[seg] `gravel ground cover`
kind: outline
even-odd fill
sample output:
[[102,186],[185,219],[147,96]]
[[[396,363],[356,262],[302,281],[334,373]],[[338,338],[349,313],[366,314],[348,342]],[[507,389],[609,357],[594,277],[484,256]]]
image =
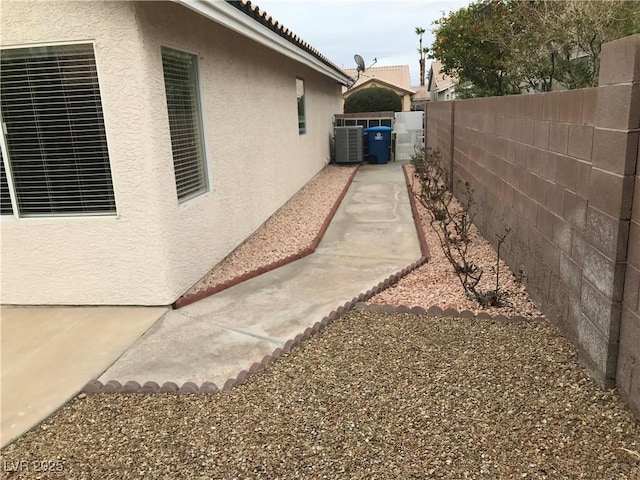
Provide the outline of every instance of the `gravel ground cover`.
[[219,264],[203,279],[187,293],[192,294],[218,285],[261,267],[266,266],[279,260],[298,253],[311,245],[352,174],[355,166],[329,164],[299,191],[244,242]]
[[[436,479],[640,479],[640,425],[614,391],[601,391],[578,362],[575,350],[546,319],[504,324],[489,320],[435,318],[354,310],[232,391],[217,395],[128,395],[98,394],[72,400],[53,416],[2,451],[2,478],[145,479]],[[422,209],[432,260],[372,300],[378,303],[450,307],[480,311],[472,302],[467,302],[441,251]],[[277,213],[279,223],[269,222],[228,260],[227,279],[293,253],[274,239],[290,237],[292,217],[300,211],[293,200]],[[503,264],[504,288],[513,291],[511,307],[489,310],[493,314],[520,315],[531,318],[540,314]],[[340,193],[351,172],[341,168],[315,177],[315,209],[334,205],[327,198],[326,189]],[[475,231],[476,261],[487,269],[495,263],[495,252]],[[299,239],[311,220],[299,219],[296,228]],[[317,216],[320,226],[325,216]]]
[[[500,261],[500,289],[510,294],[505,305],[501,307],[482,308],[473,300],[466,298],[464,290],[453,270],[451,265],[444,255],[436,230],[432,225],[428,210],[417,201],[417,206],[426,241],[429,246],[431,257],[429,262],[418,268],[402,279],[393,287],[386,290],[370,299],[370,303],[429,307],[435,305],[444,309],[453,307],[458,311],[468,310],[477,314],[484,311],[493,315],[502,314],[506,316],[522,316],[526,318],[534,318],[542,315],[527,293],[523,284],[518,281],[505,262]],[[472,262],[483,268],[484,273],[479,285],[480,290],[491,290],[495,288],[495,268],[497,254],[493,247],[478,231],[473,225],[470,234],[472,245],[469,257]],[[418,192],[419,184],[415,180],[412,185],[414,192]],[[505,245],[510,241],[508,236]]]
[[[131,478],[274,479],[640,479],[640,425],[613,392],[601,391],[577,363],[575,350],[547,321],[529,321],[518,324],[502,324],[488,320],[436,319],[408,314],[386,314],[354,310],[229,393],[218,395],[94,395],[72,401],[49,420],[5,449],[3,478],[127,479]],[[37,475],[34,461],[61,462],[63,472]],[[6,468],[21,463],[27,467],[11,472]]]

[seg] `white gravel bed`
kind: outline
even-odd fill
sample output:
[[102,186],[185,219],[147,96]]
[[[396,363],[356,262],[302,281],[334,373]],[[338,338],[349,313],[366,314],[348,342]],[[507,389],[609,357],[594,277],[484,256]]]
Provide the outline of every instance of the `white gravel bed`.
[[[527,293],[523,284],[518,282],[506,263],[500,261],[500,290],[510,293],[505,306],[499,307],[482,308],[478,303],[466,297],[464,290],[450,263],[445,257],[435,229],[431,224],[429,212],[416,200],[418,210],[431,256],[429,262],[415,270],[403,278],[394,286],[374,296],[369,302],[380,304],[419,306],[426,308],[436,305],[444,309],[453,308],[459,311],[468,310],[475,313],[486,312],[492,315],[521,316],[528,318],[534,318],[542,315]],[[493,247],[478,231],[476,227],[472,226],[470,235],[472,242],[469,257],[473,263],[483,268],[484,273],[478,286],[481,291],[493,290],[495,286],[495,276],[493,272],[495,268],[497,255]],[[419,183],[414,179],[413,187],[416,192],[419,188]],[[508,236],[504,244],[509,242]]]
[[[95,395],[71,401],[61,411],[3,451],[3,464],[31,466],[11,473],[4,471],[3,478],[142,479],[328,479],[332,480],[379,479],[605,479],[628,480],[640,478],[640,425],[613,391],[601,391],[577,362],[575,349],[545,320],[504,325],[489,320],[429,318],[406,314],[382,314],[355,310],[226,395]],[[64,471],[39,476],[32,466],[50,460]]]
[[220,263],[200,282],[189,291],[190,294],[215,286],[261,267],[266,266],[279,260],[298,253],[311,245],[313,241],[356,167],[348,165],[342,166],[330,164],[321,171],[276,212],[257,230]]

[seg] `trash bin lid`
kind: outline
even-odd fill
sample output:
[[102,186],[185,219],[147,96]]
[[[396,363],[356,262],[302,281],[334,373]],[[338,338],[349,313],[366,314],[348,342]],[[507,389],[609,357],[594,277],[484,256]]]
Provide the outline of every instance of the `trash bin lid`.
[[393,129],[391,127],[383,126],[379,126],[375,127],[370,127],[364,130],[364,132],[391,132]]

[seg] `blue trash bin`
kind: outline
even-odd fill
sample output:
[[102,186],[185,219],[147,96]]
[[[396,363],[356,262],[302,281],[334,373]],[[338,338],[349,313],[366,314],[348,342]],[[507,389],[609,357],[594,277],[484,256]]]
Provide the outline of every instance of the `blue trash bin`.
[[376,164],[387,164],[389,161],[392,127],[379,126],[381,127],[371,127],[364,130],[367,134],[368,155],[376,157]]

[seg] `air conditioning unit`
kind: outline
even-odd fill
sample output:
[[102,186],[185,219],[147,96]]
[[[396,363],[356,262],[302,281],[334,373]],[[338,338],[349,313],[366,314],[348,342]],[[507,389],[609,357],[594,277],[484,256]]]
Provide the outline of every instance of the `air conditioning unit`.
[[348,127],[335,127],[334,133],[335,139],[335,163],[353,163],[363,161],[363,126],[350,126]]

